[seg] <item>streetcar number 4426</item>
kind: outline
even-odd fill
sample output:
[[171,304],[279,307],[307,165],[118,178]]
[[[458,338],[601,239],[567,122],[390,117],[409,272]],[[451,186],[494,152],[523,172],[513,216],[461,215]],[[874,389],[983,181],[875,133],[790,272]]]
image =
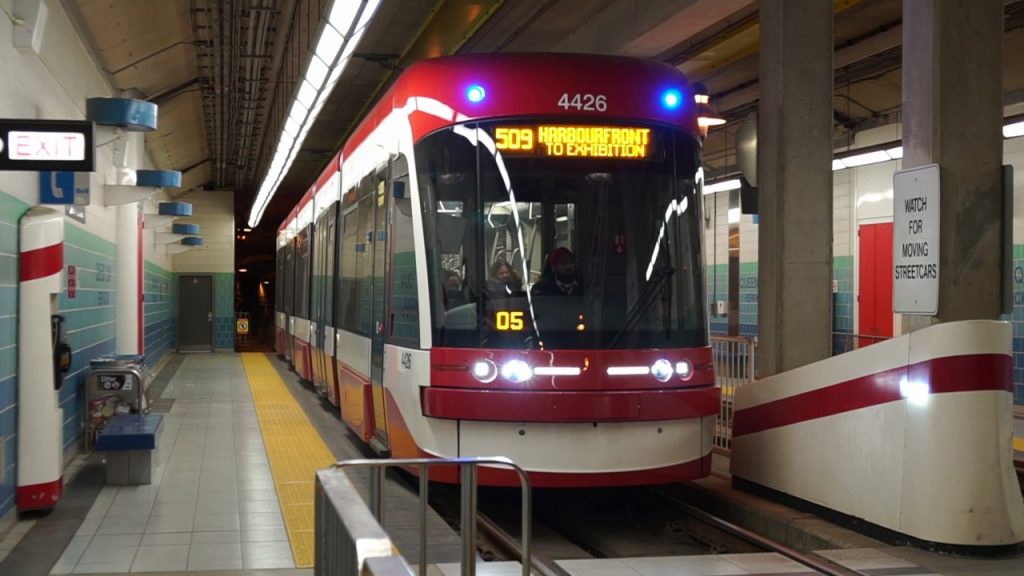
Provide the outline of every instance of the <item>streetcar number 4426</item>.
[[571,109],[589,111],[600,111],[602,112],[607,110],[607,99],[606,95],[584,94],[577,93],[570,96],[570,93],[563,93],[559,99],[557,105],[566,110]]

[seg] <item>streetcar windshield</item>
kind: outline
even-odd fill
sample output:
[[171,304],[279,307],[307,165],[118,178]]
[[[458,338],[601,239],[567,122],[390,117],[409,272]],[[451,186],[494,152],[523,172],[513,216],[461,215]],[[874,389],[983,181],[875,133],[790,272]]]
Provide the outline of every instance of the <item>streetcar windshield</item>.
[[459,125],[430,134],[415,146],[430,278],[431,318],[435,346],[473,348],[573,349],[693,347],[707,345],[701,249],[701,199],[694,180],[700,161],[697,141],[678,129],[654,125],[584,125],[564,123],[491,122]]

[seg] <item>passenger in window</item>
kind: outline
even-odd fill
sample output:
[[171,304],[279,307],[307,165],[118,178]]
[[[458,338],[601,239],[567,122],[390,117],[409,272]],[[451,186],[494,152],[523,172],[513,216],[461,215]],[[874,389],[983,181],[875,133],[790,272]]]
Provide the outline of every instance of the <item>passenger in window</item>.
[[577,275],[576,260],[572,251],[564,247],[557,247],[549,256],[540,280],[531,288],[531,295],[582,295],[583,287]]
[[508,297],[522,293],[522,282],[518,275],[510,264],[504,260],[497,260],[491,265],[489,276],[486,283],[488,291],[492,298],[497,298]]
[[451,309],[468,303],[468,299],[466,295],[462,279],[458,272],[445,269],[444,274],[445,304],[447,309]]

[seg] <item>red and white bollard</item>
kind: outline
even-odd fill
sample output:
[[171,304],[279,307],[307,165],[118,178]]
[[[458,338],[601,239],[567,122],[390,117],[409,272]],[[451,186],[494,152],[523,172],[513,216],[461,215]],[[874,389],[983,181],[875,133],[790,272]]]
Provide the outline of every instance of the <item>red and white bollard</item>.
[[55,378],[53,330],[52,318],[57,314],[63,263],[64,220],[62,213],[49,208],[38,206],[29,210],[20,220],[18,364],[18,450],[16,504],[21,511],[53,507],[62,496],[62,472],[63,456],[62,411],[59,407]]

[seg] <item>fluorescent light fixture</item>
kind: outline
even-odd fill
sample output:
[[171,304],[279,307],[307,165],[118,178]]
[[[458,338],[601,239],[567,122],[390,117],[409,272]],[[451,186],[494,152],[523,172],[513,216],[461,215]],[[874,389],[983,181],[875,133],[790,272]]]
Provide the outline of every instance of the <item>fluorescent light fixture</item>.
[[838,159],[832,159],[832,171],[842,170],[846,168],[846,167],[842,160]]
[[315,101],[318,94],[318,90],[312,86],[309,82],[304,80],[301,84],[295,99],[307,109],[311,108]]
[[[333,63],[343,46],[344,38],[336,29],[329,25],[324,27],[324,29],[314,51],[315,55],[326,63]],[[346,2],[349,0],[336,0],[339,2]]]
[[892,159],[902,159],[903,155],[903,147],[901,146],[896,147],[885,150],[886,154]]
[[568,216],[559,216],[554,220],[557,222],[566,222],[569,220]]
[[329,67],[318,57],[314,56],[311,60],[306,72],[305,78],[313,87],[317,89],[321,88],[329,72]]
[[704,185],[703,190],[703,194],[707,195],[725,191],[740,189],[742,184],[738,178],[734,178],[728,180],[720,181]]
[[853,155],[842,159],[844,165],[848,168],[863,166],[887,161],[891,160],[888,154],[883,150],[876,151]]
[[360,6],[360,2],[351,0],[336,0],[328,18],[329,24],[346,36],[356,18],[358,10]]
[[284,132],[290,135],[294,138],[296,136],[300,133],[301,125],[292,118],[290,117],[285,120],[283,128]]
[[1024,121],[1021,121],[1003,126],[1003,134],[1004,138],[1013,138],[1017,137],[1024,136]]
[[740,218],[741,212],[740,208],[732,208],[728,210],[727,217],[727,222],[730,224],[740,223]]

